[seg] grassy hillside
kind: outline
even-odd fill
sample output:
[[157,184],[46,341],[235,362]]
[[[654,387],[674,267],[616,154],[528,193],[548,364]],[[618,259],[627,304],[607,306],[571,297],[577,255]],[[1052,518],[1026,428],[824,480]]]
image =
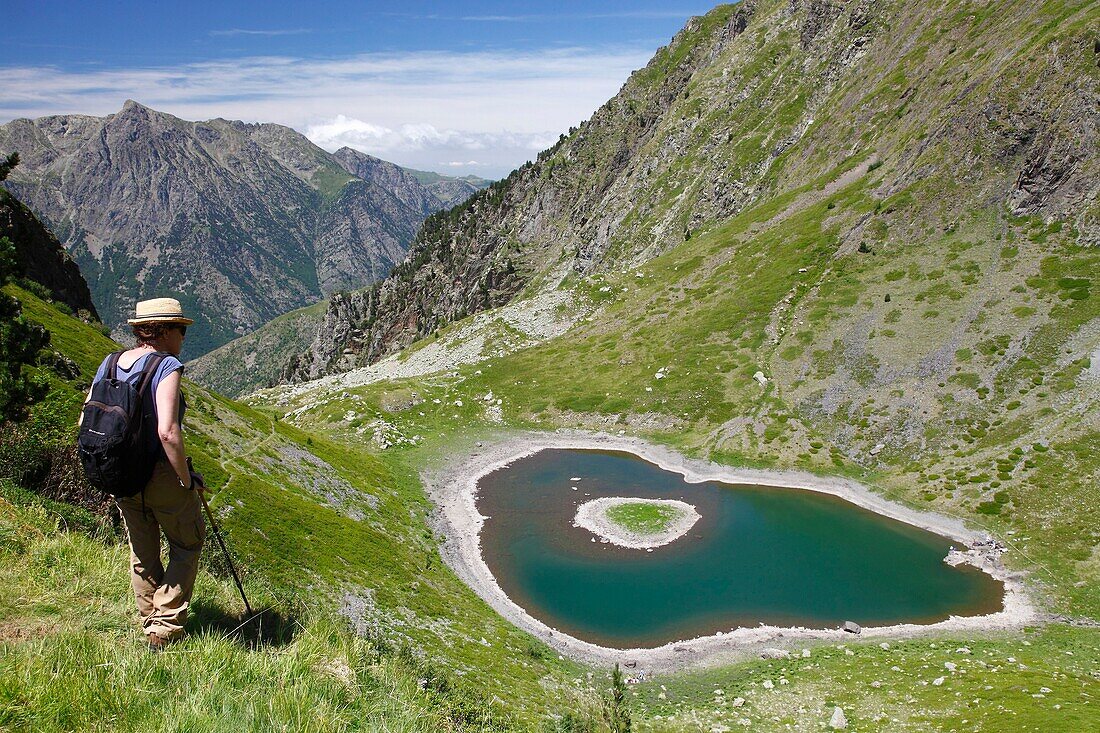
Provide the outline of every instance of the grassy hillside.
[[[188,383],[183,387],[188,401],[186,443],[215,493],[212,505],[255,594],[284,614],[298,616],[306,627],[289,630],[293,638],[322,632],[328,641],[310,641],[301,652],[312,660],[322,649],[336,657],[353,648],[360,659],[373,644],[386,650],[386,664],[396,664],[392,686],[408,690],[424,679],[428,692],[392,702],[408,709],[385,724],[400,729],[432,705],[452,726],[476,729],[535,724],[551,711],[589,710],[598,716],[599,698],[567,684],[577,665],[554,658],[544,646],[500,620],[442,564],[424,519],[429,507],[413,473],[389,457],[303,431]],[[42,676],[75,643],[83,649],[68,669],[116,664],[119,652],[155,690],[175,690],[174,678],[156,672],[159,663],[141,656],[139,632],[131,627],[124,551],[108,530],[105,545],[57,531],[51,511],[60,511],[64,526],[96,526],[84,513],[47,501],[47,510],[4,505],[4,579],[12,590],[47,567],[53,574],[6,597],[0,613],[4,657],[21,660],[0,686],[0,724],[26,730],[93,728],[99,716],[82,710],[83,701],[53,700]],[[199,637],[178,648],[206,659],[182,674],[199,679],[216,663],[244,685],[252,670],[284,670],[311,692],[287,690],[295,705],[257,713],[261,693],[239,711],[231,706],[210,713],[203,725],[215,729],[241,711],[263,731],[265,719],[293,727],[313,702],[351,720],[359,710],[389,711],[391,702],[326,690],[326,672],[284,656],[284,650],[264,647],[238,671],[232,641],[216,638],[238,612],[226,577],[205,575],[196,596],[206,608],[195,624]],[[51,330],[53,346],[77,363],[82,376],[70,382],[55,378],[50,397],[36,407],[27,427],[47,429],[59,445],[71,444],[75,420],[87,381],[114,344],[93,329],[23,290],[5,288],[23,303],[25,316]],[[19,487],[23,465],[5,465],[3,491],[9,503],[44,503]],[[52,552],[55,545],[76,556],[93,547],[87,568],[72,570]],[[184,696],[180,708],[196,716],[217,688]],[[76,614],[50,591],[64,586],[89,611]],[[86,694],[92,697],[125,683],[104,674]],[[224,573],[212,543],[203,554],[211,570]],[[30,445],[32,437],[20,426],[4,439]],[[352,676],[370,673],[370,665],[349,661]],[[130,721],[144,720],[150,707],[125,713]],[[352,627],[373,642],[357,641]],[[409,730],[435,730],[420,722]],[[202,596],[213,584],[217,597]]]
[[187,363],[187,374],[193,380],[224,395],[236,397],[277,383],[289,356],[307,348],[326,311],[325,300],[278,317],[247,334]]
[[[855,729],[1087,729],[1096,718],[1100,598],[1100,303],[1097,294],[1095,111],[1082,102],[1100,86],[1093,40],[1100,18],[1095,5],[880,4],[833,11],[820,3],[760,3],[743,33],[698,64],[691,52],[732,15],[726,7],[693,24],[589,122],[485,201],[476,218],[442,231],[439,248],[414,251],[426,284],[433,276],[450,288],[452,259],[465,284],[478,283],[464,268],[509,256],[546,263],[519,298],[539,299],[557,281],[545,275],[572,259],[573,271],[560,286],[586,312],[566,335],[517,352],[507,331],[483,346],[481,363],[401,382],[275,390],[251,401],[304,428],[350,443],[383,425],[391,454],[414,468],[507,428],[577,427],[638,435],[723,464],[786,467],[853,476],[895,501],[957,517],[1006,543],[1008,566],[1022,572],[1053,623],[1021,633],[812,650],[810,657],[667,677],[635,688],[643,729],[695,729],[749,722],[756,729],[820,729],[835,703],[844,706]],[[655,123],[660,131],[625,159],[616,155],[649,89],[661,89],[691,61],[698,66]],[[522,239],[517,233],[599,223],[602,205],[619,225],[612,237],[595,232],[572,252],[568,238]],[[461,342],[471,319],[461,319],[416,343]],[[599,194],[589,211],[545,207],[578,199],[561,191]],[[443,246],[466,233],[473,226],[470,262],[457,260],[465,246]],[[499,231],[477,234],[498,213]],[[524,220],[520,198],[537,213]]]
[[[136,627],[127,572],[129,553],[124,544],[103,542],[59,528],[59,519],[47,506],[14,504],[0,497],[0,653],[0,729],[7,731],[195,730],[300,731],[362,730],[433,731],[458,728],[457,711],[444,692],[419,687],[420,664],[376,640],[353,637],[341,624],[310,611],[294,617],[272,611],[238,631],[244,613],[232,582],[203,570],[197,584],[190,640],[168,653],[150,655]],[[274,600],[255,578],[247,584],[253,603],[271,604]],[[0,492],[11,494],[11,487],[0,481]]]
[[[453,430],[470,421],[490,424],[478,396],[494,392],[510,425],[579,426],[635,432],[719,462],[790,466],[857,475],[891,495],[921,507],[962,516],[1003,536],[1018,549],[1017,564],[1044,566],[1058,577],[1062,611],[1100,614],[1096,563],[1100,374],[1095,366],[1100,308],[1089,274],[1100,271],[1100,250],[1078,247],[1060,226],[1027,219],[977,217],[914,248],[837,254],[829,223],[873,212],[880,204],[866,193],[875,183],[873,170],[820,202],[769,226],[785,202],[767,203],[629,273],[576,280],[572,287],[603,306],[563,338],[470,367],[457,379],[439,376],[410,385],[427,402],[396,414],[361,410],[361,399],[380,406],[388,384],[342,395],[308,392],[288,403],[304,426],[359,425],[384,417],[403,435],[432,435],[440,418]],[[347,424],[343,416],[354,403],[356,418]],[[769,380],[763,386],[753,378],[758,370]],[[807,189],[827,185],[828,175]]]
[[[315,705],[334,727],[401,728],[422,711],[438,727],[604,731],[600,710],[608,673],[563,660],[498,617],[441,563],[419,472],[510,429],[576,427],[634,434],[722,464],[787,467],[852,476],[897,502],[958,517],[1006,542],[1008,567],[1025,573],[1047,622],[1019,632],[930,635],[901,642],[808,646],[809,655],[658,676],[627,690],[637,730],[821,730],[839,705],[855,730],[1089,730],[1100,717],[1100,252],[1089,244],[1096,227],[1094,113],[1076,106],[1097,84],[1095,37],[1100,11],[1089,3],[875,5],[883,14],[868,20],[854,3],[838,16],[825,3],[760,3],[746,30],[700,62],[691,48],[735,17],[728,6],[695,24],[636,78],[633,90],[660,90],[691,61],[688,87],[660,100],[659,130],[613,185],[600,148],[619,139],[611,117],[576,132],[525,174],[561,186],[529,188],[540,208],[549,191],[599,191],[607,217],[628,216],[615,238],[585,240],[595,247],[559,287],[585,313],[565,335],[516,351],[514,328],[488,338],[480,362],[421,377],[352,387],[327,383],[257,395],[245,406],[189,383],[188,441],[217,493],[216,507],[257,594],[303,624],[295,634],[246,651],[220,637],[236,602],[214,562],[202,580],[212,606],[179,656],[197,660],[183,680],[215,674],[232,690],[238,670],[264,678],[255,699],[277,701],[263,708],[217,708],[206,689],[185,686],[173,703],[200,728],[253,719],[255,728],[303,726],[301,711]],[[49,693],[54,665],[132,669],[137,687],[164,693],[181,689],[167,663],[141,655],[127,621],[124,563],[117,538],[96,542],[62,531],[9,481],[0,511],[1,582],[0,652],[19,663],[0,682],[0,725],[22,729],[92,727],[103,702],[70,704]],[[13,291],[87,377],[111,343],[27,292]],[[79,381],[55,380],[53,395],[31,417],[63,440],[80,398]],[[71,579],[90,611],[62,624],[55,588]],[[556,272],[578,255],[568,249],[526,252]],[[461,318],[411,348],[462,337],[471,320]],[[543,270],[520,296],[539,299],[555,282]],[[114,679],[105,677],[87,695],[112,699]],[[70,527],[96,523],[54,504]],[[73,542],[89,563],[57,561]],[[503,183],[482,199],[486,206],[510,196]],[[122,724],[141,727],[141,706]]]
[[[977,215],[910,248],[836,251],[835,222],[884,209],[872,195],[877,172],[856,163],[823,176],[787,198],[763,204],[632,271],[574,279],[568,285],[576,296],[601,304],[565,336],[510,354],[506,339],[485,345],[485,360],[452,373],[353,388],[317,388],[292,397],[262,396],[304,429],[327,432],[340,442],[362,441],[363,426],[385,424],[392,454],[417,467],[507,427],[578,427],[641,435],[691,454],[732,465],[781,466],[856,477],[898,502],[963,518],[969,525],[988,529],[1011,547],[1005,562],[1030,574],[1032,588],[1049,611],[1075,619],[1085,627],[1052,626],[1024,634],[908,642],[886,654],[874,644],[824,652],[800,663],[771,662],[666,678],[638,688],[649,730],[690,729],[701,722],[729,725],[745,717],[769,730],[787,723],[811,729],[838,703],[868,725],[879,715],[881,728],[923,730],[967,723],[995,731],[1023,714],[1051,729],[1072,730],[1095,716],[1100,574],[1097,531],[1100,477],[1100,356],[1100,309],[1091,274],[1100,271],[1100,251],[1075,245],[1071,228],[1024,217]],[[951,690],[928,685],[961,646],[976,650],[966,679],[951,677]],[[1079,719],[1068,718],[1069,701],[1034,707],[1033,693],[1065,674]],[[806,194],[819,200],[787,216],[791,202]],[[844,186],[829,186],[849,169],[863,171]],[[758,685],[783,676],[790,684],[767,692]],[[722,704],[738,694],[753,702],[747,709]],[[482,398],[489,392],[502,401],[500,416]],[[1011,656],[1024,665],[1008,673],[1003,661]],[[442,332],[462,335],[463,321]]]
[[[217,492],[215,506],[233,549],[247,569],[246,584],[256,605],[273,606],[263,638],[234,631],[242,610],[213,550],[206,552],[190,639],[167,656],[153,657],[143,650],[130,609],[125,550],[117,536],[93,539],[71,530],[73,510],[31,497],[5,480],[0,508],[0,599],[0,648],[8,664],[0,674],[0,723],[11,730],[91,730],[112,719],[118,728],[156,730],[168,720],[185,720],[197,729],[396,730],[499,729],[598,730],[607,670],[591,670],[553,658],[546,648],[503,623],[439,562],[424,520],[425,502],[412,469],[500,430],[476,403],[488,386],[506,396],[508,422],[519,425],[578,422],[577,398],[596,399],[599,382],[537,412],[519,406],[514,390],[530,380],[551,379],[556,370],[522,371],[535,352],[485,362],[457,378],[428,377],[413,384],[378,384],[301,412],[304,430],[189,385],[188,441]],[[1099,692],[1100,640],[1095,630],[1054,625],[1021,634],[930,638],[880,647],[874,643],[811,647],[810,658],[751,662],[711,671],[662,676],[630,689],[627,697],[638,730],[677,731],[749,721],[758,729],[815,729],[841,704],[854,727],[902,730],[975,726],[993,731],[1006,721],[1053,730],[1084,730]],[[28,316],[52,329],[55,344],[88,374],[112,344],[86,326],[23,291],[11,289],[24,303]],[[380,451],[359,428],[384,419],[391,437],[421,435],[417,442]],[[81,393],[59,381],[47,403],[71,416]],[[623,286],[642,293],[664,291],[628,273]],[[412,410],[407,399],[413,387],[427,400]],[[57,687],[74,678],[83,683],[63,696]],[[151,700],[166,697],[172,716]],[[350,633],[349,620],[366,638]]]

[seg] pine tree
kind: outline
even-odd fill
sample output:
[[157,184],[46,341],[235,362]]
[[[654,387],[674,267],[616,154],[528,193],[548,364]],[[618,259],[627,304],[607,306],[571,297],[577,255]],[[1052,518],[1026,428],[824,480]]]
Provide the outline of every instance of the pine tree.
[[605,721],[613,733],[631,733],[632,727],[630,715],[626,701],[626,685],[620,667],[616,664],[612,673],[612,683],[609,696],[605,701],[603,714]]
[[19,157],[18,153],[13,152],[5,158],[0,161],[0,182],[6,179],[11,170],[19,164]]

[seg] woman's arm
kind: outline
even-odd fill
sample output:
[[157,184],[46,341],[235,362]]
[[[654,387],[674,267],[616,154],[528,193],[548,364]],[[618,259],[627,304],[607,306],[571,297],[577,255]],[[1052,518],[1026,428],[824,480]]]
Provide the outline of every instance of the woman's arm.
[[[88,393],[84,402],[85,406],[89,400],[90,401],[92,395],[92,391],[94,387],[94,381],[93,385],[89,387]],[[83,416],[83,406],[78,416],[77,428],[79,428],[82,424]]]
[[181,428],[177,420],[178,416],[180,383],[181,379],[179,369],[162,378],[156,390],[156,403],[158,419],[158,433],[168,459],[184,488],[191,485],[190,472],[187,465]]

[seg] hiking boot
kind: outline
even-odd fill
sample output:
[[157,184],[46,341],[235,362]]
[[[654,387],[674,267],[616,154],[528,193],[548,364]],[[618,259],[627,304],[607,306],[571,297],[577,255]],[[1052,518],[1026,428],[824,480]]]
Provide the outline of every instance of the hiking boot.
[[167,648],[170,642],[166,639],[155,634],[147,634],[147,641],[150,652],[160,652]]

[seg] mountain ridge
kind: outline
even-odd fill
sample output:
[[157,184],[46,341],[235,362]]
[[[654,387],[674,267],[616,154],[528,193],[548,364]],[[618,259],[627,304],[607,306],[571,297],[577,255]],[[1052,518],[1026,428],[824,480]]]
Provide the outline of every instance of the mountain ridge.
[[347,171],[342,162],[288,127],[228,120],[187,121],[128,100],[119,112],[105,117],[66,115],[12,121],[0,127],[0,149],[20,152],[23,163],[4,184],[43,219],[82,267],[106,323],[125,338],[124,320],[134,301],[155,294],[177,296],[197,319],[188,350],[192,357],[284,313],[342,289],[360,287],[383,277],[405,252],[422,218],[445,204],[399,167],[374,158],[369,171],[380,180],[365,180]]
[[[892,227],[905,229],[897,203],[905,204],[907,219],[931,216],[949,226],[973,199],[1020,216],[1072,219],[1079,242],[1100,241],[1097,193],[1096,119],[1089,101],[1094,77],[1066,75],[1071,58],[1094,58],[1087,5],[1076,3],[1033,12],[1017,6],[1000,18],[987,7],[907,9],[895,3],[745,2],[697,17],[589,119],[531,162],[459,207],[427,219],[405,260],[381,286],[334,301],[312,348],[293,359],[283,377],[293,382],[366,365],[470,313],[501,305],[546,277],[561,260],[579,276],[642,263],[760,201],[789,195],[824,171],[874,156],[880,182],[875,197],[896,203],[866,220],[845,224],[844,248],[868,247]],[[1029,31],[1002,41],[1007,51],[992,52],[1013,22]],[[966,187],[967,195],[940,196],[936,192]],[[945,73],[952,58],[966,75]],[[1042,16],[1056,13],[1059,21],[1044,26]],[[977,140],[986,152],[968,150]]]

